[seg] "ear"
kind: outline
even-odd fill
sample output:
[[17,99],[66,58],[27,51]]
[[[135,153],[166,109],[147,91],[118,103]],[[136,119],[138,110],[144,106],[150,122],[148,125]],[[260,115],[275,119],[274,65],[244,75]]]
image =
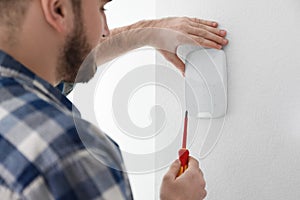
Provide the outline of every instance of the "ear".
[[72,22],[71,17],[71,5],[69,0],[65,1],[66,0],[41,0],[41,3],[42,11],[44,15],[46,22],[54,29],[58,32],[60,33],[64,33],[68,32],[69,28],[71,27],[70,23]]

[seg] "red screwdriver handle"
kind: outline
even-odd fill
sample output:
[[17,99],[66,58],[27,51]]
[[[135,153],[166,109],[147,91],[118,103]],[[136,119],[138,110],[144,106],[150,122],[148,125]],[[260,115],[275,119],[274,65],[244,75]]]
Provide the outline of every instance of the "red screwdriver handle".
[[179,159],[181,163],[180,171],[179,171],[177,176],[180,176],[188,167],[189,152],[188,149],[187,149],[181,148],[183,149],[180,149],[178,153],[179,155]]

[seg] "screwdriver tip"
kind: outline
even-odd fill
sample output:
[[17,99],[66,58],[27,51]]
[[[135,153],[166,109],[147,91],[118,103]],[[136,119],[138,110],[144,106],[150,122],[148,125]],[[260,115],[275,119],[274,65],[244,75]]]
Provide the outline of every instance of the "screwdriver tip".
[[186,111],[185,114],[185,119],[187,117],[188,113],[188,111]]

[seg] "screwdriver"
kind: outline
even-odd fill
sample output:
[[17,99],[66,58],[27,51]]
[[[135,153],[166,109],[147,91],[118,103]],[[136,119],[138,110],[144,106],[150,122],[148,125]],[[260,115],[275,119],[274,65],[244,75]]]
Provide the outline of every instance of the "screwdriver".
[[186,149],[187,137],[187,133],[188,117],[188,111],[185,112],[184,124],[183,139],[182,143],[182,147],[179,151],[178,153],[179,155],[179,159],[181,163],[180,171],[179,171],[177,176],[179,176],[187,169],[188,165],[189,152],[187,148]]

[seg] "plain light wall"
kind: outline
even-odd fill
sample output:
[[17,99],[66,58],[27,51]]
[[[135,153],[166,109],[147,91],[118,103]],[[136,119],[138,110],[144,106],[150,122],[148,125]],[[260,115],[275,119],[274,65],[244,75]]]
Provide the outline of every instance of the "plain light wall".
[[[300,2],[296,0],[264,0],[244,1],[230,0],[226,1],[218,0],[166,0],[157,2],[157,17],[182,15],[215,20],[219,22],[220,26],[228,31],[229,44],[225,49],[228,61],[228,112],[220,139],[211,153],[200,161],[207,182],[208,200],[251,200],[255,199],[270,200],[295,200],[300,198],[300,117],[300,61],[299,57],[300,37]],[[157,179],[161,178],[163,173],[157,173]],[[159,181],[157,181],[157,191],[159,187]]]

